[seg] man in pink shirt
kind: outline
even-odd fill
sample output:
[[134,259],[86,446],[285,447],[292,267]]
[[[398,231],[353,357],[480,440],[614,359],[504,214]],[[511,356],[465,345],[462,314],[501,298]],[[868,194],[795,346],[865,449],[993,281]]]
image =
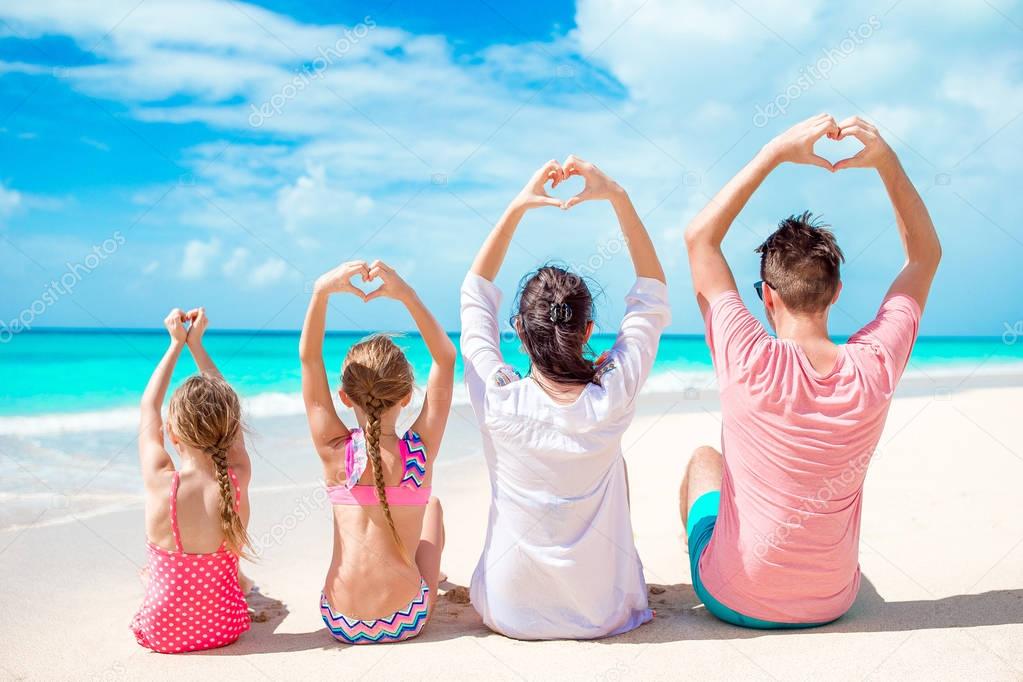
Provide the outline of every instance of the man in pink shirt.
[[[797,125],[768,143],[689,225],[685,235],[696,296],[705,320],[707,338],[719,384],[722,415],[722,451],[704,445],[693,454],[680,490],[680,512],[686,529],[694,589],[711,613],[728,623],[757,628],[806,627],[830,622],[844,614],[855,600],[860,580],[858,551],[863,482],[868,464],[882,432],[893,393],[909,359],[923,309],[942,251],[926,208],[895,155],[872,124],[855,117],[839,122],[825,113]],[[815,224],[809,212],[788,218],[759,247],[762,280],[754,285],[777,337],[772,337],[744,305],[720,246],[726,232],[750,197],[775,167],[786,162],[817,165],[833,172],[847,168],[875,168],[887,189],[908,260],[887,293],[874,320],[838,346],[828,336],[828,313],[839,297],[842,254],[831,231]],[[833,165],[814,153],[814,144],[825,135],[833,140],[853,136],[865,145],[858,154]]]

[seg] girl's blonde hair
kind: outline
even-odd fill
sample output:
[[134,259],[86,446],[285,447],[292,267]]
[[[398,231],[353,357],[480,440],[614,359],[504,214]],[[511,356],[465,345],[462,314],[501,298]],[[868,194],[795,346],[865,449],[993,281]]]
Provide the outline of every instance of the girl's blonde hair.
[[171,396],[168,413],[168,423],[175,436],[184,444],[208,454],[214,463],[219,486],[221,526],[227,547],[238,556],[247,556],[245,549],[251,546],[250,539],[235,506],[235,494],[227,467],[227,453],[242,432],[240,403],[237,395],[228,383],[222,379],[200,374],[189,377]]
[[374,335],[351,347],[345,359],[342,371],[342,388],[354,404],[358,406],[366,415],[365,437],[368,457],[372,465],[376,492],[395,543],[404,561],[411,565],[412,561],[396,529],[386,495],[380,451],[381,426],[380,419],[382,414],[399,403],[412,392],[414,385],[413,371],[403,352],[388,335]]

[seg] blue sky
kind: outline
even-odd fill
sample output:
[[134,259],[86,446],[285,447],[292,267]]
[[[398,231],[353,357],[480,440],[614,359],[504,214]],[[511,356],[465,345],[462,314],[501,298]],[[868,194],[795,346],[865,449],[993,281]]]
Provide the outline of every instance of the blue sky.
[[[701,330],[680,238],[686,222],[761,145],[786,126],[820,111],[865,116],[879,125],[924,195],[946,249],[922,330],[927,334],[999,335],[1023,316],[1023,197],[1018,189],[1023,163],[1023,6],[1007,0],[964,2],[938,7],[922,0],[846,3],[612,1],[567,3],[270,2],[247,4],[228,0],[75,2],[0,2],[0,258],[0,318],[6,323],[28,311],[35,326],[153,327],[170,307],[205,304],[215,325],[246,328],[298,328],[312,282],[319,273],[350,257],[386,259],[404,273],[449,329],[457,329],[457,286],[493,221],[535,168],[548,159],[574,153],[597,163],[629,190],[668,267],[676,333]],[[903,259],[889,207],[876,174],[786,167],[772,176],[743,213],[725,245],[745,299],[756,310],[754,249],[780,217],[809,208],[833,225],[848,258],[832,331],[847,334],[868,320]],[[585,204],[566,214],[553,209],[526,216],[499,282],[508,293],[525,271],[551,259],[570,264],[600,263],[593,275],[603,288],[600,324],[613,330],[632,273],[626,255],[602,256],[617,230],[609,206]],[[333,328],[402,329],[409,323],[394,304],[338,300],[330,315]],[[71,268],[78,273],[69,293],[45,294]]]

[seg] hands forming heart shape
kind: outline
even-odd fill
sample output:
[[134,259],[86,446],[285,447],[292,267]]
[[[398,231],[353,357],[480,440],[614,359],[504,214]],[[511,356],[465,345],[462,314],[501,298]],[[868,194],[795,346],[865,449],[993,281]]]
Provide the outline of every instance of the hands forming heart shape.
[[[366,302],[382,297],[390,298],[401,301],[407,300],[413,291],[395,270],[382,261],[378,260],[369,265],[364,261],[352,261],[342,264],[318,278],[315,287],[316,291],[326,294],[341,293],[352,293]],[[379,280],[382,284],[369,292],[355,285],[353,281],[359,275],[363,284]]]
[[[839,123],[831,114],[823,113],[795,125],[772,140],[764,149],[779,163],[788,162],[821,166],[832,172],[849,168],[877,168],[892,161],[896,157],[874,125],[856,116],[848,118]],[[864,147],[855,155],[832,163],[815,152],[814,145],[824,137],[833,140],[843,140],[851,137],[861,142]]]
[[208,320],[203,306],[185,312],[178,308],[172,309],[164,321],[164,325],[173,339],[183,342],[199,341],[205,332],[208,325]]
[[[569,155],[562,164],[555,159],[549,161],[535,173],[513,202],[515,206],[526,209],[542,206],[556,206],[565,210],[585,201],[593,200],[610,199],[622,192],[621,187],[596,166],[573,155]],[[572,176],[580,176],[584,182],[584,187],[580,192],[564,201],[549,195],[546,188],[547,183],[551,183],[552,190]]]

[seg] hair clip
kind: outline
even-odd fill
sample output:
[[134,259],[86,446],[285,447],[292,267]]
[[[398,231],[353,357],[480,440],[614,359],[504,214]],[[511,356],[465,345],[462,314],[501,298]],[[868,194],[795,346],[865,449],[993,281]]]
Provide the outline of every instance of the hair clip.
[[563,302],[561,303],[551,303],[549,310],[549,317],[552,322],[556,324],[567,322],[572,319],[573,311],[571,307],[568,303]]

